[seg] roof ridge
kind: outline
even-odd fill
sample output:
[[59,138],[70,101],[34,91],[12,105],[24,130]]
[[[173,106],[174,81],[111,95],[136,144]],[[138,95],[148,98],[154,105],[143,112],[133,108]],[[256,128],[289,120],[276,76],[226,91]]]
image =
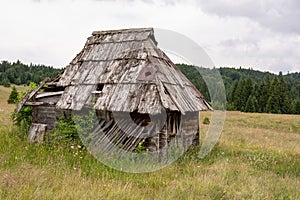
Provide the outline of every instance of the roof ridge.
[[123,29],[111,30],[99,31],[95,31],[91,34],[94,35],[92,36],[97,35],[109,34],[116,33],[125,33],[140,32],[152,32],[155,30],[152,28],[131,28],[129,29]]

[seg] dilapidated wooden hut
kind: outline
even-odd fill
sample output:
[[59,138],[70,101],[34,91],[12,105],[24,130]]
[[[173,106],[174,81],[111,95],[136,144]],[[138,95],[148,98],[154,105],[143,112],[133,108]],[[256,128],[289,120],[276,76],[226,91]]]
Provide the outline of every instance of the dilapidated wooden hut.
[[[152,152],[166,147],[173,138],[181,138],[183,146],[187,147],[193,142],[197,145],[199,138],[198,112],[212,109],[192,83],[184,76],[178,68],[157,45],[152,28],[144,28],[140,29],[130,29],[106,31],[95,31],[88,39],[83,49],[56,79],[51,81],[47,80],[41,84],[39,88],[24,98],[20,106],[24,105],[33,106],[33,123],[30,131],[34,133],[53,129],[60,113],[69,113],[81,110],[87,107],[95,109],[98,113],[99,123],[98,129],[107,133],[112,141],[123,145],[124,149],[133,150],[143,137],[144,145]],[[116,122],[116,118],[122,121],[123,126]],[[129,130],[130,134],[125,136],[125,130]],[[136,129],[137,125],[144,128]]]

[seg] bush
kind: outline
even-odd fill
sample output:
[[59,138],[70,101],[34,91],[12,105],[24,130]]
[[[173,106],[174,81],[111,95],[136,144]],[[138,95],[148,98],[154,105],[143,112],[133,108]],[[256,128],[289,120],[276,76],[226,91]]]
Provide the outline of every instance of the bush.
[[18,103],[18,93],[15,86],[14,85],[7,101],[8,104],[14,104]]
[[18,114],[15,115],[13,112],[12,117],[12,119],[15,125],[19,126],[20,127],[27,132],[28,132],[30,127],[32,123],[32,107],[30,106],[26,106],[21,109]]
[[48,138],[47,138],[49,142],[60,143],[71,143],[75,142],[76,143],[80,143],[80,139],[78,135],[77,129],[72,116],[70,115],[61,115],[56,123],[56,127],[53,130],[48,136]]
[[210,119],[207,117],[205,117],[203,121],[203,124],[207,125],[210,124]]
[[[20,127],[28,132],[30,127],[32,123],[32,107],[30,106],[25,106],[18,112],[20,113],[16,114],[13,113],[11,117],[15,125],[19,126]],[[26,93],[27,92],[21,92],[15,99],[15,103],[18,104]],[[38,86],[34,83],[30,83],[29,88],[31,90],[33,90]]]
[[4,80],[3,79],[1,84],[5,87],[10,87],[11,85],[10,86],[10,82],[6,77]]

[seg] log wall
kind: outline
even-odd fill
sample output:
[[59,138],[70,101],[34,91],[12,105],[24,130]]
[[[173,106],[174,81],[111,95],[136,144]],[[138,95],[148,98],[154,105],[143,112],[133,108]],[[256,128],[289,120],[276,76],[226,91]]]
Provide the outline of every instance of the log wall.
[[47,131],[48,131],[52,130],[55,126],[56,123],[59,118],[60,114],[62,114],[62,111],[57,109],[56,108],[56,104],[58,100],[59,100],[61,96],[59,95],[55,95],[57,96],[50,96],[37,99],[36,98],[36,102],[41,102],[49,104],[50,105],[45,105],[33,106],[33,123],[44,124],[48,125],[47,126]]

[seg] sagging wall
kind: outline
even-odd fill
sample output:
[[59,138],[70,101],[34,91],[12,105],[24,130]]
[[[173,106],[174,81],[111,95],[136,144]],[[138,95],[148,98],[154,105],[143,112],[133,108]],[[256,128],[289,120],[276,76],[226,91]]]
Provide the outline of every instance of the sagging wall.
[[[184,150],[188,149],[190,145],[199,146],[199,116],[198,112],[190,112],[183,115],[179,112],[168,112],[161,115],[151,116],[148,114],[142,114],[135,112],[133,113],[117,112],[99,111],[99,121],[103,120],[107,123],[114,121],[109,129],[116,129],[116,134],[120,134],[122,135],[126,134],[127,136],[123,138],[123,141],[117,139],[115,140],[123,144],[130,140],[134,141],[133,145],[128,149],[133,150],[139,142],[143,142],[143,146],[151,152],[157,152],[161,154],[165,154],[163,149],[167,149],[168,145],[172,142],[174,142],[178,145],[182,146]],[[109,137],[114,141],[114,137],[110,136]],[[126,125],[122,126],[123,120]],[[120,143],[115,145],[120,146]],[[134,133],[130,132],[134,130]],[[134,134],[131,137],[130,134]],[[125,134],[124,129],[126,132]]]
[[199,117],[198,112],[190,112],[183,115],[179,112],[167,112],[167,119],[163,125],[158,123],[162,123],[161,121],[157,121],[158,124],[163,127],[161,130],[156,130],[157,132],[153,136],[146,139],[147,143],[146,145],[149,149],[150,152],[158,152],[160,158],[167,158],[167,152],[168,146],[172,143],[183,148],[184,151],[188,149],[191,145],[198,146],[199,144]]
[[[165,153],[164,149],[166,149],[171,142],[175,142],[186,150],[191,144],[199,145],[199,121],[198,112],[189,112],[183,115],[179,112],[169,111],[161,115],[151,116],[148,114],[142,114],[135,112],[131,113],[104,111],[96,111],[99,122],[105,122],[101,125],[105,126],[110,122],[112,124],[107,127],[106,131],[110,133],[109,138],[120,142],[129,150],[133,150],[137,146],[139,142],[143,142],[143,145],[151,152],[159,152],[163,158]],[[60,99],[61,95],[54,95],[35,99],[37,103],[38,101],[47,105],[39,105],[33,107],[33,123],[47,125],[47,131],[51,131],[54,127],[61,114],[68,114],[72,113],[56,109],[56,102]],[[125,135],[124,129],[127,132],[134,131],[132,136],[124,137],[122,139],[117,135]],[[120,127],[119,121],[123,121],[123,127]],[[126,144],[132,142],[132,146],[125,145]],[[115,130],[116,133],[112,133],[110,130]],[[141,127],[140,129],[136,129],[137,126]],[[137,139],[136,136],[140,136]]]

